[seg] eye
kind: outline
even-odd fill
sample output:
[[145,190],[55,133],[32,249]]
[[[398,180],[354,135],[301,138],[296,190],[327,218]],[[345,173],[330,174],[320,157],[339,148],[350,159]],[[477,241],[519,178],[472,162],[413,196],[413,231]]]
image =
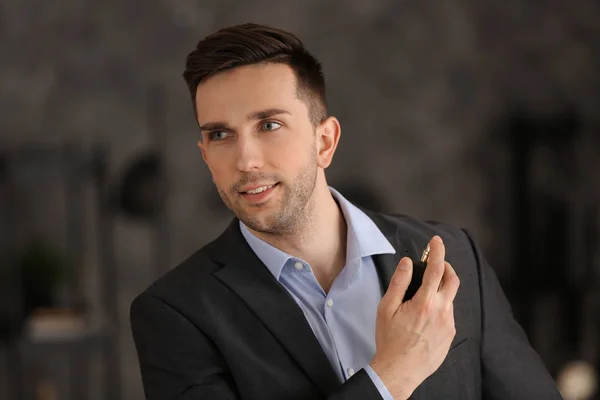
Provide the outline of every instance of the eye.
[[209,139],[212,141],[219,141],[225,139],[228,134],[227,132],[223,131],[213,131],[208,134]]
[[279,123],[272,121],[267,121],[263,123],[262,124],[262,129],[265,130],[270,131],[275,130],[281,127],[282,125]]

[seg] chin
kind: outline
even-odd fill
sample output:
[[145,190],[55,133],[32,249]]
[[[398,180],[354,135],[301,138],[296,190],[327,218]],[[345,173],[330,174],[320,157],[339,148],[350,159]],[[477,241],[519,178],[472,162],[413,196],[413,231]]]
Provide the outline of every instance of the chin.
[[264,221],[251,218],[243,218],[245,219],[240,219],[247,227],[254,231],[264,233],[270,233],[272,229],[271,228],[269,224]]
[[272,233],[276,231],[278,225],[276,220],[272,212],[260,212],[261,210],[254,209],[253,212],[246,212],[239,216],[238,217],[244,224],[253,230],[259,232],[268,233]]

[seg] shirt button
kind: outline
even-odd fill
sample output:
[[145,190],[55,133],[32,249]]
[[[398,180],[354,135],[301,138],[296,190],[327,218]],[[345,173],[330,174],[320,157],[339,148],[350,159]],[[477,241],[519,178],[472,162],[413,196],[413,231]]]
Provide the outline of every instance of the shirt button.
[[333,305],[333,301],[332,299],[328,299],[326,302],[326,304],[328,307],[332,307]]
[[303,269],[303,264],[300,262],[296,262],[294,266],[295,266],[295,268],[299,271]]
[[350,376],[354,375],[355,372],[353,368],[349,368],[347,371],[349,377],[352,377]]

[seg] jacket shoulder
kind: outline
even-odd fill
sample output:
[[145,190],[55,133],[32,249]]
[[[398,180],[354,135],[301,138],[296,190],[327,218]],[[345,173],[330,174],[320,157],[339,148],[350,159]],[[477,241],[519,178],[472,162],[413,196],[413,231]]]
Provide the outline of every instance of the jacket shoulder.
[[420,219],[400,213],[379,213],[367,212],[368,215],[379,225],[384,229],[392,227],[395,227],[401,235],[412,237],[426,237],[429,239],[434,235],[439,235],[445,241],[456,241],[454,240],[464,241],[466,238],[465,230],[463,228],[439,221]]
[[136,298],[147,296],[157,297],[163,300],[167,300],[182,294],[188,290],[196,290],[209,283],[212,278],[212,273],[221,267],[211,256],[211,252],[215,242],[213,241],[198,250],[156,280],[140,294]]

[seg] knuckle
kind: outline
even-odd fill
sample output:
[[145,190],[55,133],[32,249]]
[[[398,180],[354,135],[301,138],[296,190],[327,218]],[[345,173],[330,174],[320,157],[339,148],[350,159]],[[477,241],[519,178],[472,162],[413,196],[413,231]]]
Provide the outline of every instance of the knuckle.
[[457,289],[460,287],[460,279],[455,273],[450,279],[450,283],[452,286],[453,287]]
[[419,309],[419,316],[422,318],[428,318],[432,315],[435,308],[435,305],[433,299],[429,298],[423,301],[420,308]]
[[454,328],[455,326],[455,321],[453,317],[452,316],[448,316],[446,322],[449,327]]
[[456,330],[455,320],[452,318],[449,317],[445,319],[445,323],[444,325],[446,330],[450,333],[454,335]]
[[392,306],[386,302],[380,302],[379,306],[377,308],[376,314],[376,318],[377,320],[386,321],[390,319],[393,315],[395,310],[392,310]]
[[450,330],[450,335],[453,339],[455,337],[457,332],[455,326],[453,325]]
[[455,333],[456,327],[455,322],[453,318],[449,317],[447,317],[444,322],[444,329],[450,333],[453,334],[454,331]]
[[448,319],[454,320],[453,315],[454,307],[453,302],[447,302],[444,309],[446,315]]

